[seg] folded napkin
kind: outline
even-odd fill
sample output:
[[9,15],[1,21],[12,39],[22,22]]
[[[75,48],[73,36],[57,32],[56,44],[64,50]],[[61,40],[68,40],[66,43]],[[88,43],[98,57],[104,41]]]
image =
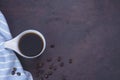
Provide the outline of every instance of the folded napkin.
[[4,16],[0,10],[0,80],[33,80],[32,75],[27,71],[23,70],[23,69],[20,62],[15,54],[12,50],[6,49],[5,50],[4,43],[5,42],[11,39],[12,39],[11,32],[10,34],[9,28]]

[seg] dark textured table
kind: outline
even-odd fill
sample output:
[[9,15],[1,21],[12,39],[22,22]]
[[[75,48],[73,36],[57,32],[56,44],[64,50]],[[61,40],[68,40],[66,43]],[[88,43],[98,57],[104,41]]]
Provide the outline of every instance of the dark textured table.
[[[34,78],[34,80],[42,80],[41,77],[42,77],[46,80],[120,80],[120,4],[119,6],[120,2],[119,0],[0,0],[0,9],[4,14],[7,20],[10,27],[11,32],[14,38],[17,35],[21,32],[28,29],[35,29],[41,32],[45,36],[47,44],[46,50],[44,52],[40,57],[33,59],[26,59],[18,55],[17,55],[19,58],[24,68],[25,69],[31,72]],[[49,71],[49,69],[53,72],[52,75],[48,76],[44,75]],[[51,65],[56,66],[56,69],[52,70],[48,67]],[[61,59],[62,60],[57,60],[57,59],[60,55]],[[73,59],[72,63],[69,62],[69,59]],[[51,61],[47,60],[47,59],[51,58],[52,60]],[[41,63],[44,63],[44,65],[40,66],[37,65],[41,65]]]

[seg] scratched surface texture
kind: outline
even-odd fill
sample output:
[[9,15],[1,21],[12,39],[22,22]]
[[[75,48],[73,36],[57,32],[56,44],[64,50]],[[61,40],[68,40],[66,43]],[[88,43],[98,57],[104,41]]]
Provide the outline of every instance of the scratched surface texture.
[[[120,2],[119,0],[0,0],[0,9],[4,14],[7,20],[10,27],[11,32],[14,38],[16,36],[23,31],[29,29],[35,29],[39,31],[45,36],[47,44],[46,50],[44,52],[40,57],[33,59],[26,59],[18,55],[17,55],[19,58],[24,68],[25,69],[31,72],[34,78],[34,80],[120,80],[120,4],[119,6]],[[50,64],[51,65],[57,66],[55,70],[51,70],[52,74],[49,76],[45,75],[49,70],[49,69]],[[62,60],[58,61],[57,60],[58,56],[60,56]],[[72,63],[69,63],[68,59],[72,59]],[[61,66],[61,62],[65,64]],[[51,58],[51,61],[46,59]],[[41,65],[43,62],[42,67],[37,65]]]

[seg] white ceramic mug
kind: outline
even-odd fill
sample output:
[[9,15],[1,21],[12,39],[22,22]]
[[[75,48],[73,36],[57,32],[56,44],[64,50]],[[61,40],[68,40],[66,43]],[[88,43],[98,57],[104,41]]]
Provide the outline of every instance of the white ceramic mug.
[[[39,31],[33,30],[28,30],[24,31],[14,38],[13,39],[8,41],[4,43],[5,48],[7,48],[13,50],[19,54],[20,55],[26,58],[35,58],[41,55],[45,49],[46,45],[46,42],[44,37]],[[27,56],[21,53],[21,52],[18,45],[19,45],[19,42],[20,38],[26,34],[29,34],[27,33],[32,33],[36,34],[42,39],[43,43],[43,47],[40,53],[34,56]]]

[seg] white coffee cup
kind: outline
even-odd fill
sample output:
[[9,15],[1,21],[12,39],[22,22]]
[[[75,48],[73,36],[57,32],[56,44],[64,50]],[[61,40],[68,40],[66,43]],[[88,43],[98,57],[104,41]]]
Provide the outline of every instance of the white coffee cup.
[[[7,41],[4,43],[4,47],[15,51],[16,52],[20,55],[26,58],[35,58],[41,55],[44,51],[46,47],[46,42],[44,37],[39,31],[33,30],[27,30],[25,31],[24,31],[17,36],[11,40]],[[26,35],[24,34],[29,34],[27,33],[32,33],[36,34],[41,38],[43,42],[43,46],[41,52],[38,54],[34,56],[27,56],[21,53],[20,49],[19,48],[19,42],[22,36]]]

